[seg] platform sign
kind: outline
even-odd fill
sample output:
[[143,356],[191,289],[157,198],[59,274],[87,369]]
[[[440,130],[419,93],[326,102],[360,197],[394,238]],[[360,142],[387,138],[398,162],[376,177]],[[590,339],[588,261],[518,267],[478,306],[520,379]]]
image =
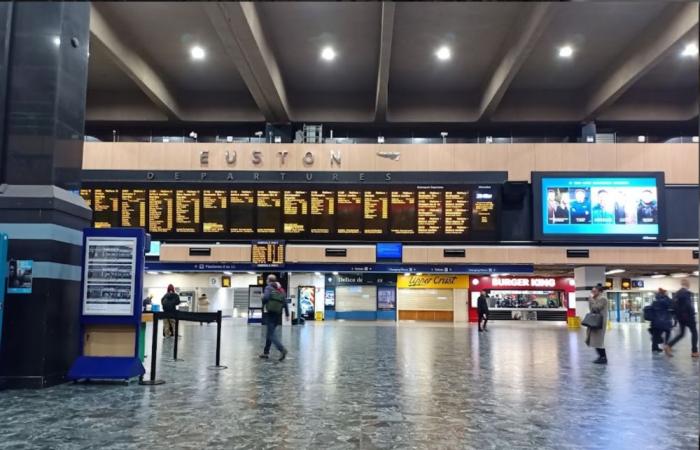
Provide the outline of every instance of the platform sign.
[[135,296],[134,284],[136,261],[136,238],[132,237],[86,237],[83,294],[83,315],[132,316]]

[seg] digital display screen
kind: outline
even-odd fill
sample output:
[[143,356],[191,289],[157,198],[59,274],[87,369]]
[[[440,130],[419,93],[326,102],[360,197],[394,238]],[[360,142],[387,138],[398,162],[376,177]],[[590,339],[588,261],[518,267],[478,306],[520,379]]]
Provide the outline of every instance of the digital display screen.
[[147,194],[145,189],[123,189],[121,192],[121,226],[126,227],[137,227],[146,228],[147,211],[146,209],[147,203]]
[[307,230],[309,213],[309,192],[302,190],[293,190],[291,191],[284,191],[284,213],[283,228],[285,234],[296,235],[304,234]]
[[202,198],[202,229],[204,233],[225,233],[227,229],[228,203],[228,191],[223,189],[208,189],[203,191]]
[[631,177],[621,173],[616,175],[606,176],[550,176],[542,175],[532,180],[538,183],[539,208],[535,213],[539,215],[538,220],[543,238],[554,236],[581,236],[596,237],[614,236],[653,241],[658,240],[661,233],[660,190],[663,186],[658,177],[653,174]]
[[104,228],[119,227],[120,225],[119,208],[119,189],[95,189],[94,192],[93,219],[95,228]]
[[384,261],[401,262],[402,258],[402,243],[377,243],[376,246],[376,261]]
[[389,226],[389,192],[380,190],[376,191],[371,191],[364,191],[364,234],[369,235],[380,235],[387,233]]
[[[80,191],[81,195],[91,201],[95,227],[145,227],[156,239],[199,238],[237,238],[284,239],[288,237],[299,239],[363,239],[380,241],[392,237],[396,240],[452,241],[457,240],[490,241],[496,238],[501,188],[497,185],[391,186],[376,185],[308,188],[300,185],[287,185],[284,189],[245,187],[230,189],[215,185],[200,188],[188,185],[173,189],[139,185],[120,188],[90,186]],[[632,220],[631,213],[627,212],[624,220]],[[555,187],[561,191],[569,187]]]
[[328,190],[315,190],[310,192],[310,234],[314,236],[328,236],[334,233],[335,201],[335,192]]
[[282,206],[282,192],[278,190],[259,190],[257,193],[257,233],[262,234],[279,234],[280,230]]
[[444,199],[445,207],[445,235],[453,237],[466,235],[470,228],[471,207],[470,204],[470,194],[469,190],[455,190],[449,189],[445,191]]
[[418,190],[417,223],[417,231],[419,236],[436,236],[441,234],[444,224],[443,204],[444,198],[444,194],[442,190],[431,189],[429,190]]
[[92,190],[90,189],[80,189],[79,193],[85,202],[88,208],[92,209],[93,208],[92,203]]
[[235,234],[254,234],[255,202],[255,191],[251,189],[247,190],[233,190],[230,192],[229,213],[229,232]]
[[263,241],[254,241],[252,244],[252,264],[262,267],[271,267],[283,265],[285,262],[285,246],[283,241],[269,240]]
[[174,231],[174,208],[175,202],[173,190],[165,189],[151,189],[149,192],[148,226],[151,233],[168,233]]
[[337,192],[337,200],[336,219],[337,233],[340,235],[360,235],[362,228],[363,215],[362,206],[362,191],[358,190],[342,190]]

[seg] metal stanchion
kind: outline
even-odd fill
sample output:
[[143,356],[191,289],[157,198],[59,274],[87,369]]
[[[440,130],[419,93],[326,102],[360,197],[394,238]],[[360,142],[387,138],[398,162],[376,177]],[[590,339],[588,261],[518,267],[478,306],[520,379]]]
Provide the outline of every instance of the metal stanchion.
[[215,365],[208,368],[220,370],[227,369],[227,366],[220,365],[220,355],[221,333],[222,317],[222,313],[219,309],[217,312],[216,324],[217,322],[217,339],[216,346]]
[[178,359],[178,349],[179,327],[179,318],[177,318],[177,313],[176,311],[174,338],[173,359],[173,361],[183,361],[183,359]]
[[153,320],[152,340],[151,361],[151,366],[150,371],[149,380],[139,380],[139,384],[144,385],[160,385],[166,382],[163,380],[156,379],[156,366],[157,350],[158,328],[158,313],[153,313]]

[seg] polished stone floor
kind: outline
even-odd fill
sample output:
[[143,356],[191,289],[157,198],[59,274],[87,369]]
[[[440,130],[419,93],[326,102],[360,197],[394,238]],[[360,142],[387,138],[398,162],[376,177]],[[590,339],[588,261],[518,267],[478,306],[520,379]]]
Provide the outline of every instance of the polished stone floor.
[[336,449],[356,448],[595,449],[698,449],[698,361],[691,361],[688,339],[678,344],[675,358],[650,354],[647,333],[640,324],[617,325],[607,335],[609,366],[593,366],[594,352],[584,346],[582,334],[551,323],[493,323],[489,333],[478,334],[475,327],[414,323],[323,323],[285,329],[282,335],[290,350],[290,358],[282,363],[257,359],[262,342],[262,328],[226,322],[223,331],[222,362],[230,367],[220,372],[207,368],[214,360],[215,327],[188,323],[181,331],[181,361],[172,362],[172,339],[160,346],[158,377],[168,382],[160,386],[67,384],[41,391],[0,391],[0,448],[102,449],[301,448]]

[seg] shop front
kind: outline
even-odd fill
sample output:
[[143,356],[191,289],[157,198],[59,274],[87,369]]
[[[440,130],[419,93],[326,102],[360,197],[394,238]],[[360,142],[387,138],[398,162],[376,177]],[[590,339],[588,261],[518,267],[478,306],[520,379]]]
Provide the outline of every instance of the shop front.
[[[611,280],[611,288],[605,291],[608,299],[609,319],[616,322],[643,322],[643,309],[653,302],[659,288],[665,289],[671,298],[681,287],[680,281],[683,277],[676,278],[668,276],[662,277],[615,278]],[[693,300],[693,304],[697,310],[698,277],[689,276],[690,290]]]
[[330,320],[396,320],[396,275],[390,274],[355,273],[351,274],[325,274],[325,293],[324,297],[325,313],[325,319]]
[[413,320],[457,322],[466,322],[466,307],[469,277],[465,275],[418,274],[404,274],[397,277],[397,307],[399,320]]
[[473,277],[470,285],[469,322],[478,322],[477,307],[477,299],[483,291],[489,291],[489,320],[509,320],[566,321],[568,316],[575,316],[575,286],[572,278],[566,277],[499,277],[484,276]]

